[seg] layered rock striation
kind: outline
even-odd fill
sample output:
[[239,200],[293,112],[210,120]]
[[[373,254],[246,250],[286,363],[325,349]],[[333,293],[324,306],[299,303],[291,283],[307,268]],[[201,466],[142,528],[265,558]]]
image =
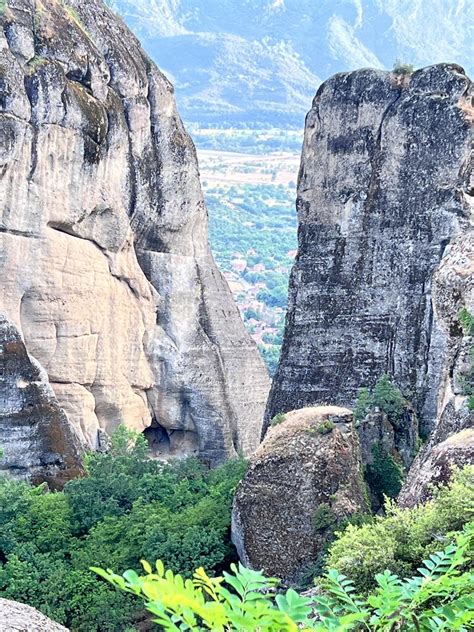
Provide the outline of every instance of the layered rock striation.
[[7,392],[9,396],[3,400],[0,418],[0,446],[2,450],[2,457],[0,461],[0,472],[8,471],[18,477],[47,482],[52,486],[59,486],[67,480],[82,473],[81,458],[83,447],[78,436],[58,402],[50,385],[45,371],[33,357],[28,355],[23,341],[16,328],[0,316],[0,356],[2,360],[2,374],[0,380],[2,395]]
[[[372,70],[338,74],[321,85],[307,118],[298,187],[299,249],[290,280],[289,303],[282,354],[267,407],[267,421],[280,412],[322,403],[352,406],[361,387],[372,387],[380,376],[388,372],[414,405],[422,432],[429,434],[446,414],[472,421],[455,367],[467,344],[457,315],[462,306],[473,311],[472,276],[472,194],[470,154],[474,113],[472,84],[460,66],[443,64],[421,69],[408,76]],[[459,265],[464,266],[464,290],[460,295],[451,278]],[[442,311],[450,304],[449,319]]]
[[[109,432],[120,423],[148,433],[157,452],[171,454],[199,454],[213,464],[237,453],[249,454],[258,444],[261,420],[268,388],[268,376],[256,348],[245,331],[225,281],[214,263],[208,244],[207,214],[200,186],[195,149],[176,111],[172,86],[143,52],[138,42],[117,16],[99,0],[8,0],[0,9],[2,32],[0,36],[0,137],[0,206],[0,310],[7,324],[17,329],[25,346],[24,362],[43,368],[60,409],[83,446],[97,448],[101,429]],[[14,425],[10,368],[2,354],[0,417],[4,433]],[[35,409],[23,418],[32,428],[41,426]],[[9,444],[6,451],[19,449]]]

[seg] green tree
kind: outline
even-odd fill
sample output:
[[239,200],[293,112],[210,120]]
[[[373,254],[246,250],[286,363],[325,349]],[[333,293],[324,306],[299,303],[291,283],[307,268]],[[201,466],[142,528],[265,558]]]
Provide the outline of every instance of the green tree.
[[181,630],[226,632],[243,630],[263,632],[296,632],[300,630],[323,632],[339,632],[363,629],[390,632],[396,629],[409,631],[460,630],[467,632],[474,620],[473,573],[467,569],[468,550],[474,541],[474,525],[472,524],[462,532],[455,535],[455,543],[431,555],[423,563],[414,576],[403,580],[388,570],[374,576],[374,592],[365,597],[357,593],[354,582],[332,568],[320,581],[321,592],[312,599],[299,595],[292,589],[276,593],[278,580],[264,577],[261,572],[234,565],[222,577],[210,578],[202,567],[195,571],[192,579],[184,581],[182,577],[165,568],[161,561],[157,561],[155,568],[143,561],[145,575],[140,576],[133,570],[126,571],[123,576],[98,568],[93,569],[102,577],[120,589],[140,597],[161,629],[175,632]]
[[142,616],[140,604],[97,579],[88,568],[95,563],[111,563],[120,567],[138,567],[139,558],[159,556],[189,576],[197,564],[218,571],[235,560],[235,550],[230,540],[230,523],[232,499],[235,487],[245,472],[246,464],[242,460],[231,461],[212,471],[194,458],[165,464],[149,458],[146,443],[142,436],[119,428],[112,438],[110,452],[87,455],[86,475],[67,484],[63,492],[49,492],[46,486],[33,487],[25,483],[0,478],[0,595],[28,603],[76,632],[121,632]]

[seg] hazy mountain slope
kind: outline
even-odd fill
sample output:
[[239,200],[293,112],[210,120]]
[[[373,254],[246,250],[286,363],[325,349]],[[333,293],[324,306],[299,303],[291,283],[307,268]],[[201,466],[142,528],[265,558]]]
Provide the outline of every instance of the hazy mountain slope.
[[294,124],[300,126],[318,83],[333,73],[365,66],[390,68],[397,58],[421,66],[443,61],[456,61],[472,73],[474,14],[470,0],[308,0],[114,0],[114,6],[143,41],[146,49],[174,81],[181,110],[187,120],[205,122]]

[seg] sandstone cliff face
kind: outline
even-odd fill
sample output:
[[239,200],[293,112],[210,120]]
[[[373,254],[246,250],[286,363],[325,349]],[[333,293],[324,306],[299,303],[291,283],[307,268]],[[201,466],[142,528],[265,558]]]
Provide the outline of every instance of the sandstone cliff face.
[[251,459],[249,470],[237,489],[234,501],[232,520],[232,538],[241,560],[245,565],[264,570],[268,575],[278,577],[290,583],[298,582],[310,564],[314,564],[338,521],[354,513],[368,510],[363,479],[360,447],[351,411],[343,408],[326,406],[309,408],[287,413],[281,424],[270,428],[264,440]]
[[[157,451],[173,454],[198,453],[213,463],[241,451],[246,455],[257,446],[268,383],[267,375],[254,344],[245,332],[227,286],[212,260],[207,239],[207,215],[199,182],[195,149],[176,112],[172,86],[151,62],[122,22],[100,0],[10,0],[1,11],[0,61],[1,209],[0,238],[0,312],[20,332],[31,361],[44,368],[58,403],[83,444],[96,449],[100,429],[109,432],[121,422],[140,431],[151,425]],[[12,395],[8,375],[2,386],[3,428],[15,423],[8,416]],[[29,414],[30,423],[36,423],[35,413]]]
[[[0,377],[2,389],[2,405],[0,411],[0,446],[3,452],[3,457],[0,461],[0,471],[8,471],[20,478],[42,479],[55,486],[81,473],[82,467],[80,458],[82,450],[80,441],[65,414],[61,408],[48,381],[46,373],[34,358],[28,355],[24,344],[18,331],[0,316],[0,351],[3,373]],[[4,393],[8,393],[8,397],[3,399]]]
[[[274,380],[267,410],[267,420],[279,412],[319,403],[353,406],[359,387],[371,387],[384,372],[392,374],[397,385],[414,404],[423,432],[429,433],[450,408],[456,417],[468,417],[466,401],[452,373],[463,344],[456,310],[451,312],[449,327],[442,313],[445,300],[434,301],[434,275],[450,277],[455,248],[472,248],[472,190],[469,159],[472,137],[472,84],[459,66],[443,64],[419,70],[410,76],[399,77],[387,72],[364,70],[336,75],[321,86],[307,118],[298,189],[299,247],[290,282],[288,315],[280,364]],[[472,293],[465,292],[463,305],[472,309]],[[462,308],[460,296],[448,299]]]

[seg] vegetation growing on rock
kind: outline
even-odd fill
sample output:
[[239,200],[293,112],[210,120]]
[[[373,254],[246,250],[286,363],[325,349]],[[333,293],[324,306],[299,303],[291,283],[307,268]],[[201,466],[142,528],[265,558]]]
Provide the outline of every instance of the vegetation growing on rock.
[[[461,530],[465,524],[474,520],[474,466],[468,466],[455,472],[451,481],[447,486],[437,488],[431,500],[414,508],[404,509],[397,507],[396,503],[388,500],[385,506],[386,516],[375,516],[371,521],[359,526],[349,525],[339,536],[331,546],[327,560],[327,567],[336,569],[353,580],[358,591],[366,592],[374,588],[374,575],[387,569],[402,576],[408,576],[415,573],[422,560],[452,538],[452,533]],[[473,560],[471,549],[469,559]]]
[[397,59],[394,64],[392,72],[395,74],[400,75],[411,75],[414,71],[414,66],[411,64],[403,62]]
[[354,410],[354,418],[359,421],[363,419],[371,409],[377,408],[382,412],[386,413],[390,421],[393,423],[399,422],[405,407],[408,403],[399,388],[394,384],[390,375],[384,374],[379,379],[372,390],[365,388],[360,389]]
[[371,491],[376,497],[379,503],[383,504],[384,497],[395,498],[400,491],[403,481],[403,470],[401,466],[393,456],[387,452],[381,444],[377,442],[372,448],[373,458],[373,462],[367,465],[365,471],[365,479]]
[[[468,397],[468,407],[470,411],[474,410],[474,345],[471,345],[469,349],[468,360],[468,366],[462,377],[464,394]],[[465,336],[474,336],[474,315],[469,312],[465,307],[460,312],[459,317]]]
[[317,531],[326,529],[336,524],[337,519],[329,504],[327,503],[321,503],[317,508],[314,513],[312,519],[312,524],[313,528]]
[[273,417],[270,423],[271,426],[275,426],[285,421],[285,414],[283,413],[279,413]]

